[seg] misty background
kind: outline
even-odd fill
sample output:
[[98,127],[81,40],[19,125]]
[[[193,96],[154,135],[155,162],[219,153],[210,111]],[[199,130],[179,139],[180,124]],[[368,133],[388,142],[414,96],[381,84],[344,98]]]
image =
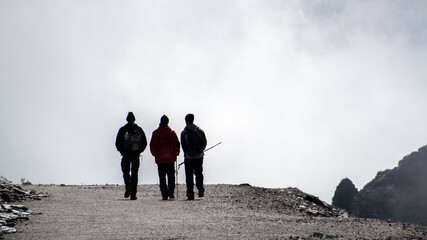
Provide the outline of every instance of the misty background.
[[[15,182],[25,178],[33,183],[78,184],[123,184],[120,162],[121,158],[114,145],[117,130],[124,124],[128,111],[133,111],[138,124],[145,130],[148,142],[164,113],[170,118],[170,127],[179,134],[185,126],[184,118],[187,113],[195,113],[195,123],[206,132],[209,147],[221,141],[221,145],[206,154],[204,166],[206,184],[245,183],[265,187],[295,187],[330,202],[338,183],[345,177],[351,178],[357,188],[361,188],[381,170],[395,167],[401,158],[427,144],[427,1],[176,1],[124,1],[98,0],[86,1],[0,0],[0,174]],[[158,183],[157,167],[148,148],[143,154],[139,175],[139,184]],[[184,169],[179,170],[179,182],[184,183]],[[182,153],[177,160],[182,163]]]

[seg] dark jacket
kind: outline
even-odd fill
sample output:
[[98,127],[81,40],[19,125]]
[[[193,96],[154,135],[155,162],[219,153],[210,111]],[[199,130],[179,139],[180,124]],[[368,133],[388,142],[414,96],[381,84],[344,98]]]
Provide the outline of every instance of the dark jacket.
[[[204,156],[204,151],[206,147],[207,143],[207,140],[204,131],[196,125],[192,124],[193,125],[186,126],[182,132],[181,135],[181,144],[185,155],[185,159],[191,159],[200,158]],[[198,152],[195,152],[194,147],[189,139],[189,135],[188,133],[189,131],[193,131],[195,128],[200,134],[199,142],[194,144],[198,145],[197,150],[198,148]]]
[[[147,142],[145,134],[141,127],[134,123],[127,123],[127,124],[120,128],[116,138],[116,142],[115,144],[118,151],[123,155],[140,155],[145,149],[147,145]],[[141,135],[142,139],[141,148],[137,151],[126,151],[124,148],[124,137],[126,132],[133,132],[137,129]]]
[[155,159],[156,164],[172,163],[176,161],[176,159],[180,152],[180,143],[176,134],[170,127],[166,126],[161,126],[153,132],[152,137],[150,143],[150,150]]

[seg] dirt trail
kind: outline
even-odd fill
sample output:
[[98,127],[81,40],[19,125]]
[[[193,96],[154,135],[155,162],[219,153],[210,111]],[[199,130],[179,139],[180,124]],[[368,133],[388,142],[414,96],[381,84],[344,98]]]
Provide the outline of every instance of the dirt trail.
[[[180,186],[179,200],[161,201],[160,191],[157,185],[140,185],[137,201],[131,201],[123,198],[124,187],[115,185],[97,186],[78,186],[36,185],[26,187],[42,193],[47,191],[50,197],[37,201],[29,201],[25,203],[32,211],[43,214],[31,216],[30,220],[16,226],[18,233],[4,235],[5,239],[299,239],[356,239],[396,239],[427,238],[427,232],[426,228],[408,224],[346,217],[314,217],[291,211],[284,201],[271,196],[259,202],[259,194],[264,192],[250,186],[224,185],[206,185],[206,193],[204,198],[193,201],[185,201],[184,185]],[[286,196],[290,201],[297,196]],[[285,195],[285,190],[276,191]]]

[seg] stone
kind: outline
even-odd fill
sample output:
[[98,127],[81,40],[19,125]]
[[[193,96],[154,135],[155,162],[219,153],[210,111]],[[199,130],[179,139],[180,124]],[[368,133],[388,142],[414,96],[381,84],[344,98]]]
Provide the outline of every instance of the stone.
[[14,226],[23,220],[29,220],[29,216],[33,213],[25,205],[19,204],[11,204],[9,203],[20,201],[33,200],[37,200],[48,196],[43,194],[39,194],[34,191],[28,191],[24,189],[19,185],[15,185],[4,177],[0,177],[0,190],[1,194],[0,203],[0,237],[4,234],[15,233],[16,229],[12,227]]

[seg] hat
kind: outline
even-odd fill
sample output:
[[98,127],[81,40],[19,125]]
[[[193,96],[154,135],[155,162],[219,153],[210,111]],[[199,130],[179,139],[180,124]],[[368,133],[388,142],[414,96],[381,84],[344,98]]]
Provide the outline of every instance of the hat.
[[167,126],[169,122],[169,120],[167,116],[165,115],[164,114],[161,118],[160,123],[161,126]]
[[134,114],[131,112],[129,112],[126,119],[128,122],[135,122],[136,119],[135,118]]

